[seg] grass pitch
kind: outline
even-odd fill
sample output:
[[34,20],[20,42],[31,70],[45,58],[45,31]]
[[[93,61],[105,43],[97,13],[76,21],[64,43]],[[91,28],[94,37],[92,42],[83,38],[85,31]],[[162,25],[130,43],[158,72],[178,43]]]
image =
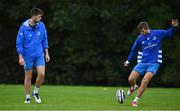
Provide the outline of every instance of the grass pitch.
[[170,110],[180,110],[180,88],[148,88],[139,102],[139,106],[137,107],[132,107],[130,106],[131,102],[135,96],[137,94],[136,93],[129,97],[126,96],[126,98],[125,103],[121,104],[119,104],[116,100],[115,94],[118,88],[119,89],[123,89],[126,93],[128,88],[122,87],[97,87],[75,86],[51,86],[43,85],[40,90],[40,96],[42,100],[42,103],[40,104],[35,103],[34,99],[30,98],[32,99],[30,104],[24,104],[24,86],[22,85],[0,85],[0,110],[42,110],[40,111],[49,110],[104,110],[111,110],[109,111],[116,110]]

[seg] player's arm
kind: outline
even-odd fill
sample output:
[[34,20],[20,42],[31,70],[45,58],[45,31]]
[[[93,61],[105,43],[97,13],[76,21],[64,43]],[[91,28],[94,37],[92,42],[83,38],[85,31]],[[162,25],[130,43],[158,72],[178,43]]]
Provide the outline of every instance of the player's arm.
[[178,27],[179,24],[178,19],[172,19],[171,24],[173,27]]
[[128,57],[128,60],[124,62],[124,66],[127,67],[131,61],[133,61],[137,55],[138,50],[139,46],[139,36],[135,41],[131,49],[130,53]]
[[50,60],[50,58],[48,48],[49,48],[48,43],[48,38],[46,29],[44,24],[43,23],[44,29],[44,35],[42,43],[43,41],[43,47],[44,49],[46,62],[49,62]]
[[23,42],[24,38],[23,27],[21,26],[18,32],[16,42],[16,48],[18,55],[19,59],[19,63],[20,65],[24,65],[24,59],[22,55],[23,53]]
[[178,27],[178,23],[179,24],[177,19],[172,19],[171,23],[171,27],[167,30],[160,30],[160,37],[163,39],[172,37],[175,31],[175,28]]
[[49,48],[45,49],[45,56],[46,62],[49,62],[50,60],[50,58],[48,49]]
[[20,53],[18,57],[19,57],[19,63],[20,65],[24,65],[25,61],[24,63],[24,59],[22,55]]

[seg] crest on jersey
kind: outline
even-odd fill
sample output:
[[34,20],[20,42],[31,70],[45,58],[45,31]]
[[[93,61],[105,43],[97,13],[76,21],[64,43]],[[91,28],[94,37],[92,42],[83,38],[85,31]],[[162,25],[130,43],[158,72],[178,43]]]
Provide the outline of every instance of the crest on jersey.
[[40,30],[39,32],[38,30],[37,35],[40,36],[41,34]]
[[143,40],[141,44],[143,45],[145,42]]
[[21,31],[20,35],[22,36],[23,34]]
[[153,40],[156,40],[158,38],[155,36],[153,36]]

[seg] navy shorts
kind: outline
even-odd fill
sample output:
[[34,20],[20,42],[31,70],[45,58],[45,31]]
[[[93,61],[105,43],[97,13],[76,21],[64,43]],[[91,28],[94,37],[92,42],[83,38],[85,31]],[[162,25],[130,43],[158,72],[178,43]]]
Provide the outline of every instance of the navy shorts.
[[24,67],[25,70],[30,70],[34,68],[32,67],[45,66],[45,61],[44,56],[39,56],[41,57],[33,58],[28,57],[30,58],[24,58],[25,62]]
[[150,72],[154,74],[155,76],[156,74],[156,73],[158,70],[160,66],[160,64],[158,63],[138,63],[134,68],[133,70],[137,72],[141,75],[143,75],[147,72]]

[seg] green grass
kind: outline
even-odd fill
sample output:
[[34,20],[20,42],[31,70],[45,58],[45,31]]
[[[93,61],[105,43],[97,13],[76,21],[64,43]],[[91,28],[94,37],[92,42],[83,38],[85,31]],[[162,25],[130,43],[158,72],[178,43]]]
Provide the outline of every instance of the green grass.
[[22,85],[0,85],[0,110],[55,110],[112,110],[166,110],[180,110],[180,88],[148,88],[139,102],[139,106],[136,108],[130,106],[130,104],[136,94],[135,94],[130,97],[126,97],[126,100],[124,104],[120,104],[116,101],[115,94],[117,89],[123,89],[127,92],[127,88],[123,87],[96,87],[74,86],[45,86],[45,85],[41,87],[40,94],[42,100],[42,104],[37,104],[33,99],[30,104],[24,104],[24,86]]

